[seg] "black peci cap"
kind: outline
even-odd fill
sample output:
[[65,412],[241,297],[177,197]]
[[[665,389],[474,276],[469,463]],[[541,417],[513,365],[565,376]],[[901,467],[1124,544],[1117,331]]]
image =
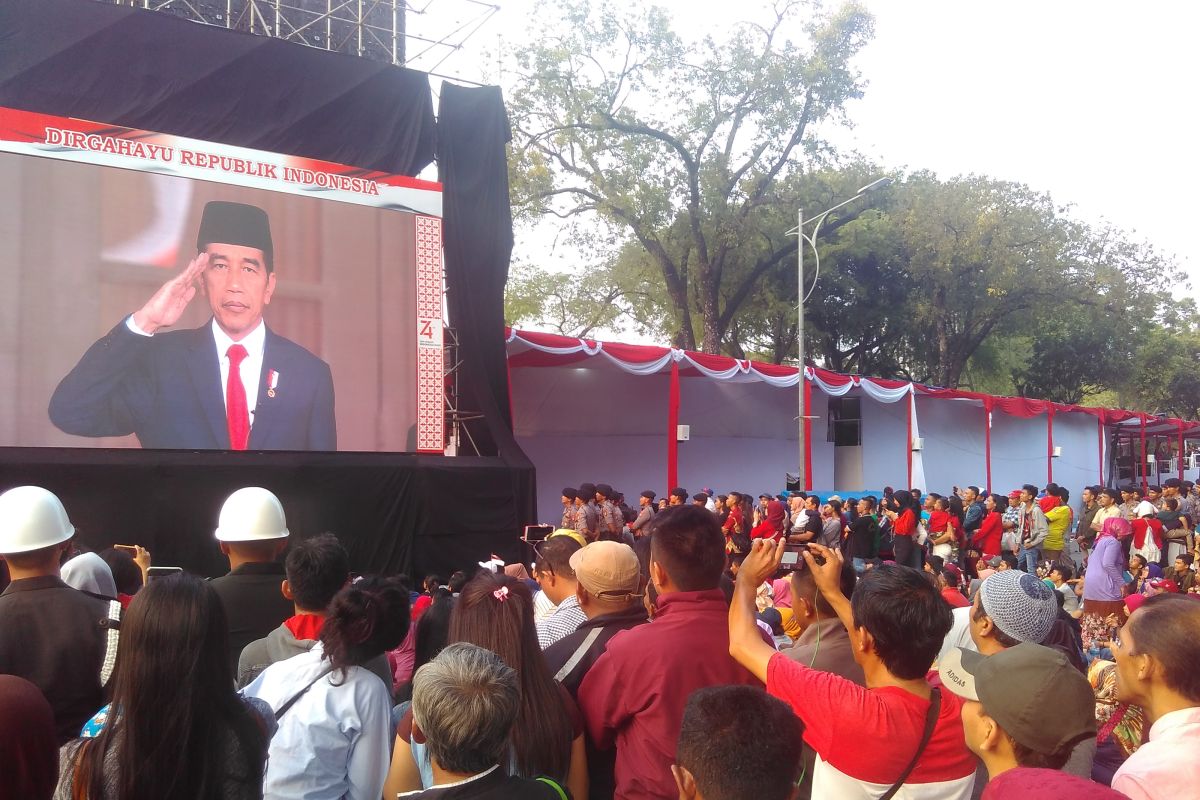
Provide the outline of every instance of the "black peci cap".
[[263,252],[268,272],[273,270],[273,245],[268,214],[262,209],[253,205],[224,201],[211,201],[205,205],[197,237],[197,251],[202,252],[212,242],[256,248]]

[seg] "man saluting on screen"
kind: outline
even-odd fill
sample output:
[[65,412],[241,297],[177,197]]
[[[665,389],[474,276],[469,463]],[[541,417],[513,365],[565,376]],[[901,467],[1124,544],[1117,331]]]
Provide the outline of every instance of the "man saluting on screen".
[[[65,433],[91,437],[136,435],[144,448],[260,450],[336,450],[334,393],[330,367],[301,346],[272,332],[263,321],[263,308],[269,304],[277,283],[268,214],[256,206],[214,200],[205,206],[197,240],[197,255],[182,273],[162,286],[147,303],[93,345],[55,390],[48,409],[52,422]],[[211,322],[194,330],[162,331],[176,323],[197,291],[197,282],[213,313]]]

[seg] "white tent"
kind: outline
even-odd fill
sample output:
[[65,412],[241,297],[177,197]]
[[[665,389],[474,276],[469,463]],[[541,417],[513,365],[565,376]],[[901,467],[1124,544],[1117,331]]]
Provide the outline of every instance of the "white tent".
[[[779,493],[799,463],[797,424],[801,401],[797,369],[669,348],[593,341],[510,329],[507,342],[514,428],[518,441],[538,470],[538,518],[555,523],[561,512],[560,489],[587,481],[611,483],[634,504],[638,492],[649,488],[661,496],[672,488]],[[1004,492],[1028,483],[1058,482],[1076,498],[1084,486],[1137,480],[1145,484],[1176,475],[1196,479],[1199,465],[1183,459],[1185,439],[1200,439],[1200,423],[1161,418],[1139,412],[1093,408],[935,388],[909,382],[843,375],[812,367],[805,369],[807,491],[853,495],[894,486],[941,492],[968,485]],[[1114,442],[1129,456],[1114,465]],[[679,442],[680,425],[688,426],[688,440]]]

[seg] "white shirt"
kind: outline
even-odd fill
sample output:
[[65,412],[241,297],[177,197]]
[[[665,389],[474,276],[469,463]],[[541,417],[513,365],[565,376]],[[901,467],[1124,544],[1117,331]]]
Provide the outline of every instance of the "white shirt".
[[[279,729],[270,742],[264,782],[264,797],[291,800],[380,800],[391,754],[391,696],[380,677],[361,667],[351,667],[343,681],[340,671],[320,677],[279,720]],[[323,658],[323,645],[318,642],[310,651],[270,666],[243,690],[246,695],[262,699],[277,711],[330,665]]]
[[[239,373],[245,389],[250,422],[253,425],[265,347],[265,324],[261,319],[257,327],[236,344],[244,345],[248,355],[240,364]],[[224,389],[228,384],[230,361],[227,355],[228,349],[235,343],[220,327],[214,318],[211,325],[215,341],[216,352],[221,371],[221,384]],[[222,395],[224,400],[225,394],[223,390]]]
[[1193,756],[1200,739],[1200,707],[1192,707],[1164,714],[1150,727],[1148,741],[1130,756],[1114,774],[1112,788],[1136,800],[1176,800],[1187,797],[1195,797],[1200,780],[1200,762]]
[[553,614],[556,608],[555,604],[539,589],[534,596],[533,608],[535,624],[540,623],[552,614]]
[[977,651],[977,648],[971,636],[970,627],[972,607],[953,608],[952,613],[952,626],[945,638],[937,659],[940,664],[955,647],[961,647],[971,651]]
[[[246,394],[250,421],[253,425],[265,347],[265,324],[261,319],[258,326],[240,342],[247,351],[247,356],[240,365],[239,371]],[[220,327],[214,317],[211,323],[221,375],[222,399],[225,399],[229,373],[230,361],[227,355],[229,347],[235,343]],[[126,321],[127,328],[135,334],[150,337],[154,335],[143,330],[136,324],[131,314]]]

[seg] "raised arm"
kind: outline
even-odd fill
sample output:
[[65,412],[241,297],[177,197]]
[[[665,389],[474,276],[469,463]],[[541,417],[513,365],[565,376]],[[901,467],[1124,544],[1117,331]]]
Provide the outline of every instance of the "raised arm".
[[730,655],[765,684],[769,660],[778,652],[766,643],[759,632],[755,616],[755,599],[757,588],[775,573],[781,561],[785,545],[784,540],[757,539],[752,541],[751,548],[739,570],[728,617],[729,629]]

